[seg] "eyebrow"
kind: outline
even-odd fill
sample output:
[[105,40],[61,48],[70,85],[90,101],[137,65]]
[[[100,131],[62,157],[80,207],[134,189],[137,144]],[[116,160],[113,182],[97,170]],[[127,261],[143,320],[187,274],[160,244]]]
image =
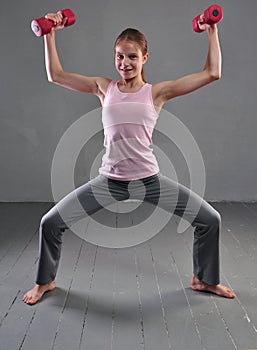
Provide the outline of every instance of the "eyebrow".
[[[137,55],[137,53],[132,52],[127,55]],[[123,55],[125,53],[117,52],[116,53],[116,54]]]

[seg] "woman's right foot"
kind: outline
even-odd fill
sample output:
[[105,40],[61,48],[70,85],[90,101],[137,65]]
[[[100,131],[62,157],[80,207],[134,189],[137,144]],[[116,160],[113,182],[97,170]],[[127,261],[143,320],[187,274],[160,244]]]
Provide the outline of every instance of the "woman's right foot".
[[29,305],[32,305],[37,303],[42,297],[46,292],[54,290],[56,286],[56,282],[54,281],[53,281],[48,284],[44,285],[40,285],[36,284],[33,288],[26,293],[25,293],[23,297],[23,301]]

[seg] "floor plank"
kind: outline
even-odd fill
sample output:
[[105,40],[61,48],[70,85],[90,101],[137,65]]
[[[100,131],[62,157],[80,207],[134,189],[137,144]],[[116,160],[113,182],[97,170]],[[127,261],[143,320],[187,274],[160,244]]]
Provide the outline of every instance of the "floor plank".
[[[257,252],[257,203],[212,203],[222,216],[221,249],[221,280],[236,292],[236,300],[229,300],[205,293],[193,292],[189,287],[192,268],[192,247],[193,231],[192,227],[182,234],[177,233],[178,218],[174,218],[164,226],[160,215],[160,232],[151,239],[134,247],[116,249],[97,246],[89,243],[69,230],[64,233],[62,255],[57,278],[58,286],[55,291],[46,294],[40,303],[31,307],[22,302],[22,294],[33,285],[37,266],[38,248],[38,228],[41,217],[53,206],[48,203],[0,203],[0,218],[2,224],[0,234],[0,349],[7,350],[42,350],[95,349],[116,350],[120,349],[153,350],[216,350],[220,349],[233,350],[257,349],[257,276],[256,272]],[[136,226],[142,218],[136,211],[119,216],[121,206],[117,206],[117,216],[104,218],[115,229],[106,227],[105,233],[113,234],[117,227],[115,235],[124,234],[122,227],[131,222],[135,234],[140,234]],[[95,224],[93,219],[88,218],[82,226],[85,230],[84,238],[91,237],[102,227]],[[151,223],[146,221],[146,230],[151,230]]]

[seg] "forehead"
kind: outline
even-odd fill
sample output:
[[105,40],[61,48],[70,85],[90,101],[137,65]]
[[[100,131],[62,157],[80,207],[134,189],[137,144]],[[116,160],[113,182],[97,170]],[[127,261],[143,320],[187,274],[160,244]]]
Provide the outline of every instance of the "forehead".
[[133,41],[121,40],[123,41],[119,41],[115,48],[115,51],[121,53],[129,53],[134,52],[136,53],[141,52],[140,46],[135,42]]

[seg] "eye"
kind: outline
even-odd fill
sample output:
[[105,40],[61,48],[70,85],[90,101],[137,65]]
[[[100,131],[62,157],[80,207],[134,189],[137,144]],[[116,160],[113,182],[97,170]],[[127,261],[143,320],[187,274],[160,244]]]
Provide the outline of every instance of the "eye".
[[133,60],[137,58],[137,56],[135,55],[130,55],[129,58]]
[[119,54],[117,54],[117,58],[119,59],[123,59],[125,57],[123,55]]

